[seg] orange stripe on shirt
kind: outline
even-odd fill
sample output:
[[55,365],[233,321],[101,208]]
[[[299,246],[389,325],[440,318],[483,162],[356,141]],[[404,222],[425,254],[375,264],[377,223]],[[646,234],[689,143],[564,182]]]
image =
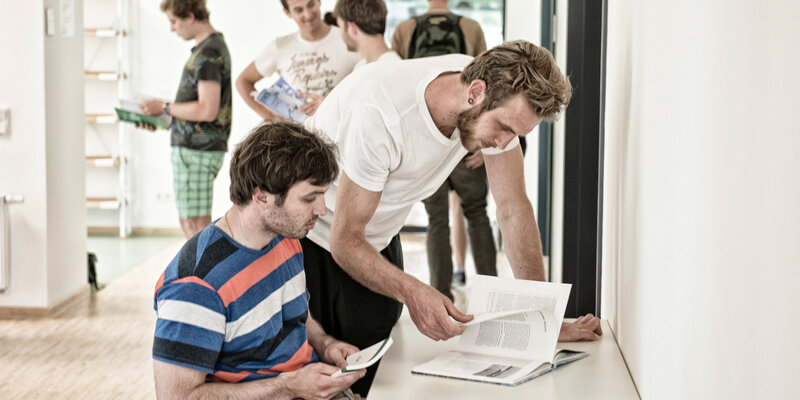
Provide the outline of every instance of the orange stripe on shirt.
[[294,371],[299,369],[311,361],[313,349],[312,349],[307,340],[303,344],[291,358],[284,363],[278,364],[267,370],[259,370],[258,373],[263,374],[267,374],[280,373]]
[[196,276],[190,276],[183,278],[171,282],[174,283],[195,283],[210,289],[215,290],[209,283],[200,278]]
[[213,374],[209,376],[212,381],[222,383],[226,382],[229,383],[237,383],[239,382],[251,374],[251,373],[246,371],[236,372],[238,373],[222,371],[218,371]]
[[294,255],[303,251],[297,239],[284,239],[265,255],[257,259],[225,283],[217,292],[222,300],[225,307],[237,299],[254,285],[272,272]]
[[156,284],[154,294],[154,298],[156,297],[157,293],[163,286],[165,275],[166,270],[165,272],[164,270],[160,276]]

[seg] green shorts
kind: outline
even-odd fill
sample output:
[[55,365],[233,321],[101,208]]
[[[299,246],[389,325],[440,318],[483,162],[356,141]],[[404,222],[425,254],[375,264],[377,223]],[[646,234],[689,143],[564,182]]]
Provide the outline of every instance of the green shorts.
[[190,218],[211,215],[213,192],[213,182],[222,165],[225,153],[221,151],[205,151],[193,150],[175,145],[172,149],[171,158],[173,169],[174,187],[176,202],[180,218]]

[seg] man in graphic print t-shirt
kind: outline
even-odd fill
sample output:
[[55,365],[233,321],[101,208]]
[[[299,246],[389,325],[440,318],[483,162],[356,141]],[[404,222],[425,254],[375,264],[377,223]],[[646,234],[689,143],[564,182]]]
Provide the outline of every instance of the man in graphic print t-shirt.
[[320,10],[320,0],[280,0],[285,14],[294,20],[300,30],[291,34],[274,39],[262,51],[253,62],[249,64],[236,80],[236,88],[244,100],[252,109],[266,120],[282,120],[280,116],[255,100],[251,93],[255,92],[255,83],[276,73],[282,77],[308,102],[300,110],[309,115],[313,115],[322,100],[341,80],[351,72],[360,58],[357,54],[349,52],[341,38],[339,28],[329,26],[322,21]]
[[363,370],[335,378],[329,376],[346,364],[345,357],[358,351],[356,347],[330,337],[309,314],[303,255],[299,241],[327,211],[323,194],[339,172],[333,145],[294,123],[279,122],[259,126],[238,146],[231,160],[231,199],[234,204],[223,216],[187,242],[157,281],[154,301],[157,318],[153,347],[154,369],[157,396],[161,399],[210,398],[331,399],[359,399],[347,388],[364,375]]

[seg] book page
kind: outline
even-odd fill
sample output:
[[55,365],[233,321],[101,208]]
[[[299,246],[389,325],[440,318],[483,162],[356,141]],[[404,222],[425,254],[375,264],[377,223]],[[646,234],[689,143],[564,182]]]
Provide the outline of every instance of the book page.
[[427,363],[416,366],[411,371],[415,373],[452,377],[471,380],[482,381],[508,385],[516,383],[536,369],[544,364],[549,368],[549,364],[545,363],[519,359],[498,357],[458,352],[446,352]]
[[331,375],[332,377],[336,377],[359,370],[369,367],[378,361],[386,353],[394,340],[390,337],[384,340],[366,348],[356,353],[352,354],[346,358],[348,365]]
[[128,111],[134,112],[140,114],[144,113],[140,107],[140,102],[134,100],[126,99],[119,99],[119,108]]
[[564,349],[557,350],[552,363],[556,367],[584,358],[588,357],[591,355],[587,352]]
[[458,351],[531,360],[551,361],[554,353],[571,285],[481,276],[476,276],[467,312],[473,314],[514,310],[533,310],[505,316],[467,327],[458,344]]
[[509,316],[511,315],[529,311],[533,311],[533,309],[527,309],[525,310],[511,310],[492,312],[475,313],[473,319],[467,322],[454,321],[456,326],[467,326],[479,324],[483,322],[491,320]]

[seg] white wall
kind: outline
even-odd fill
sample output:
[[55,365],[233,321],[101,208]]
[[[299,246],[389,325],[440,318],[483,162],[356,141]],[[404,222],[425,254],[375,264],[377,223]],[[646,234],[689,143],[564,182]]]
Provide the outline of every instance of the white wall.
[[[523,39],[538,45],[541,44],[541,0],[506,0],[505,11],[506,24],[505,31],[505,41]],[[537,127],[526,136],[527,149],[524,161],[524,174],[526,182],[526,190],[536,215],[537,221],[540,217],[538,211],[538,154],[539,128]]]
[[[568,106],[566,110],[554,125],[553,130],[553,139],[552,202],[551,252],[550,263],[552,274],[548,279],[553,282],[562,282],[563,276],[563,221],[565,157],[565,119],[570,110]],[[556,20],[555,25],[555,60],[564,73],[570,74],[566,69],[568,5],[566,1],[557,1],[555,5]]]
[[[53,306],[87,286],[85,188],[84,127],[84,105],[75,99],[83,98],[83,63],[82,0],[72,0],[74,19],[61,21],[61,6],[66,1],[44,0],[45,7],[56,9],[58,25],[55,36],[45,38],[45,83],[47,211],[47,257],[48,307]],[[62,24],[71,24],[72,36],[61,36]]]
[[634,379],[644,399],[796,399],[795,380],[800,374],[800,346],[796,339],[800,323],[800,299],[794,284],[800,280],[800,233],[800,167],[796,154],[800,144],[796,119],[798,105],[800,57],[792,46],[799,35],[800,5],[788,1],[733,3],[724,1],[643,3],[631,0],[613,0],[609,8],[605,186],[603,316],[610,319]]
[[13,11],[0,13],[0,38],[26,38],[22,40],[0,40],[0,54],[13,54],[15,62],[4,62],[0,76],[0,104],[10,107],[11,120],[10,135],[0,135],[0,192],[25,196],[24,203],[9,206],[11,229],[11,279],[9,288],[0,294],[0,306],[24,305],[30,307],[46,307],[47,296],[46,285],[37,284],[46,281],[46,246],[47,214],[46,181],[40,177],[46,176],[45,149],[45,117],[44,46],[43,3],[39,1],[28,1],[0,0],[0,9]]
[[60,19],[57,0],[25,1],[0,0],[0,37],[12,39],[0,41],[0,54],[13,55],[13,62],[4,62],[0,75],[0,104],[11,108],[11,135],[0,136],[0,192],[25,196],[24,203],[10,206],[11,234],[11,280],[9,288],[0,294],[0,307],[39,308],[52,307],[86,286],[85,228],[83,138],[83,105],[73,99],[82,97],[82,32],[80,26],[81,0],[75,0],[75,37],[62,37],[57,26],[55,37],[44,37],[44,8],[56,9],[56,20]]

